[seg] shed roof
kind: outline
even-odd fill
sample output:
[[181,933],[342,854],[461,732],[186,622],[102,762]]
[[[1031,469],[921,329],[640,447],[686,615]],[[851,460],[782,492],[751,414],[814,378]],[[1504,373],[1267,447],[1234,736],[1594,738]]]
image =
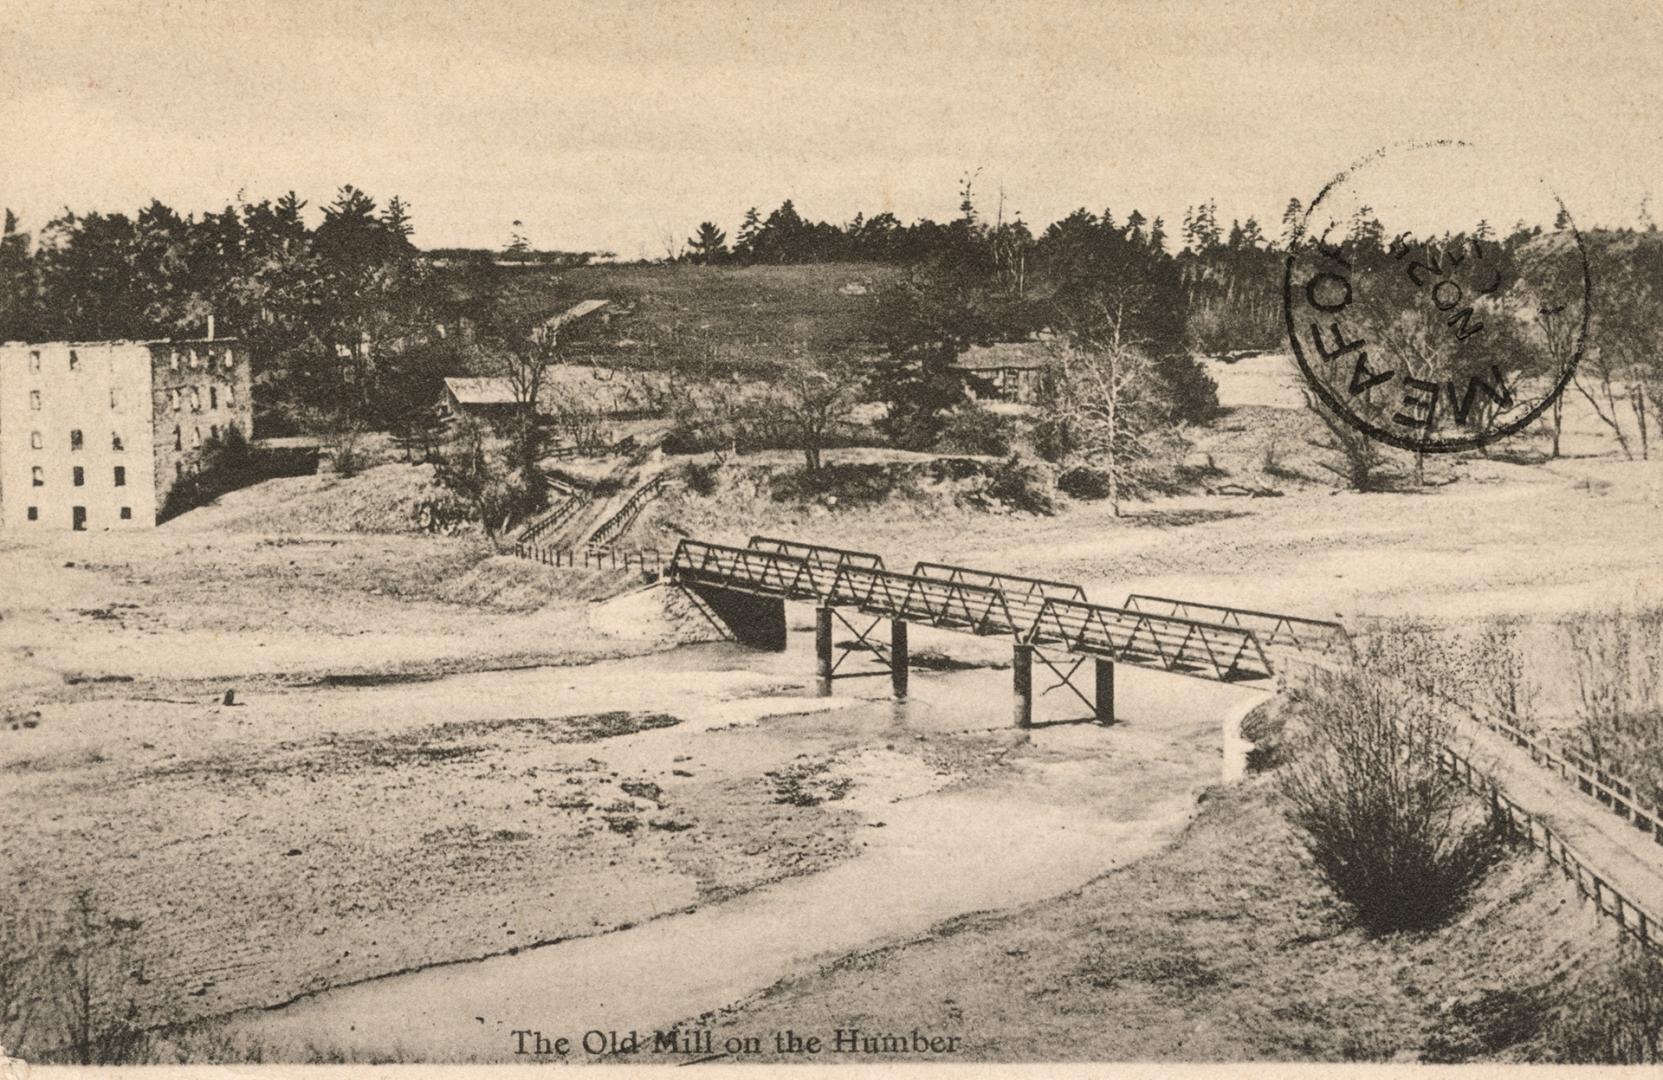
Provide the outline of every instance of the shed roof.
[[544,326],[552,330],[581,319],[607,306],[611,301],[604,299],[586,299],[562,312],[552,316],[544,322]]
[[493,377],[448,377],[444,379],[445,387],[461,405],[514,405],[517,400],[512,381],[505,377]]
[[1044,342],[1031,341],[1027,342],[1006,342],[983,346],[972,346],[957,358],[955,366],[962,369],[976,371],[990,371],[1014,369],[1038,370],[1050,367],[1055,363],[1055,357]]

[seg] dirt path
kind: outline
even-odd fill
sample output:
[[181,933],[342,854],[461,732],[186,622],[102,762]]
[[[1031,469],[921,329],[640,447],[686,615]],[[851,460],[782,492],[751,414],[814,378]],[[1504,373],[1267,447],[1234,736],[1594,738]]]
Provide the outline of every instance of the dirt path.
[[1462,730],[1475,766],[1491,774],[1507,796],[1538,818],[1589,861],[1592,868],[1630,900],[1644,907],[1651,916],[1663,916],[1663,846],[1589,795],[1582,794],[1573,783],[1534,763],[1527,753],[1486,728],[1471,723]]

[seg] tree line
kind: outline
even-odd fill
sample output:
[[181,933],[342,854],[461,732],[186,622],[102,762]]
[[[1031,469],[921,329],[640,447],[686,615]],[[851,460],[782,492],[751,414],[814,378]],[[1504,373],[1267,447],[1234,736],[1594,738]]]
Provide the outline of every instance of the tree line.
[[413,244],[410,206],[395,195],[384,203],[348,184],[325,207],[315,228],[304,220],[307,203],[290,191],[274,200],[238,201],[216,212],[188,216],[155,200],[135,214],[63,211],[30,237],[8,209],[0,237],[0,340],[94,340],[200,336],[213,316],[216,335],[244,340],[253,355],[263,420],[292,427],[323,411],[386,423],[412,406],[410,368],[452,307],[444,281]]

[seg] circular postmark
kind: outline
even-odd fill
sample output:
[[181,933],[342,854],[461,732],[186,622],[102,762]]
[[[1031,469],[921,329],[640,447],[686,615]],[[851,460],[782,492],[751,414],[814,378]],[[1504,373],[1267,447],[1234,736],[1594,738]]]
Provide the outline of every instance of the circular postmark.
[[[1589,336],[1591,290],[1586,249],[1567,208],[1538,182],[1497,183],[1495,167],[1468,143],[1415,143],[1378,151],[1336,176],[1307,207],[1288,250],[1283,295],[1287,333],[1297,362],[1314,396],[1329,412],[1373,438],[1416,453],[1447,453],[1473,449],[1520,432],[1550,408],[1570,383]],[[1490,224],[1481,212],[1488,198],[1517,225]]]

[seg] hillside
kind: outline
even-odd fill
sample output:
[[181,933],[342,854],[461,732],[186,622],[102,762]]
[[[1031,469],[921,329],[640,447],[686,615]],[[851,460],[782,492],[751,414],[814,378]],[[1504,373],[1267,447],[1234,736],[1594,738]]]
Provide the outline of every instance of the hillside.
[[578,359],[601,359],[654,366],[714,360],[740,364],[804,346],[826,352],[867,346],[879,290],[902,271],[885,265],[840,263],[784,266],[602,265],[555,270],[536,268],[508,271],[502,283],[504,310],[515,320],[527,321],[561,311],[585,299],[605,298],[615,303],[607,317],[589,319],[569,330],[568,343]]

